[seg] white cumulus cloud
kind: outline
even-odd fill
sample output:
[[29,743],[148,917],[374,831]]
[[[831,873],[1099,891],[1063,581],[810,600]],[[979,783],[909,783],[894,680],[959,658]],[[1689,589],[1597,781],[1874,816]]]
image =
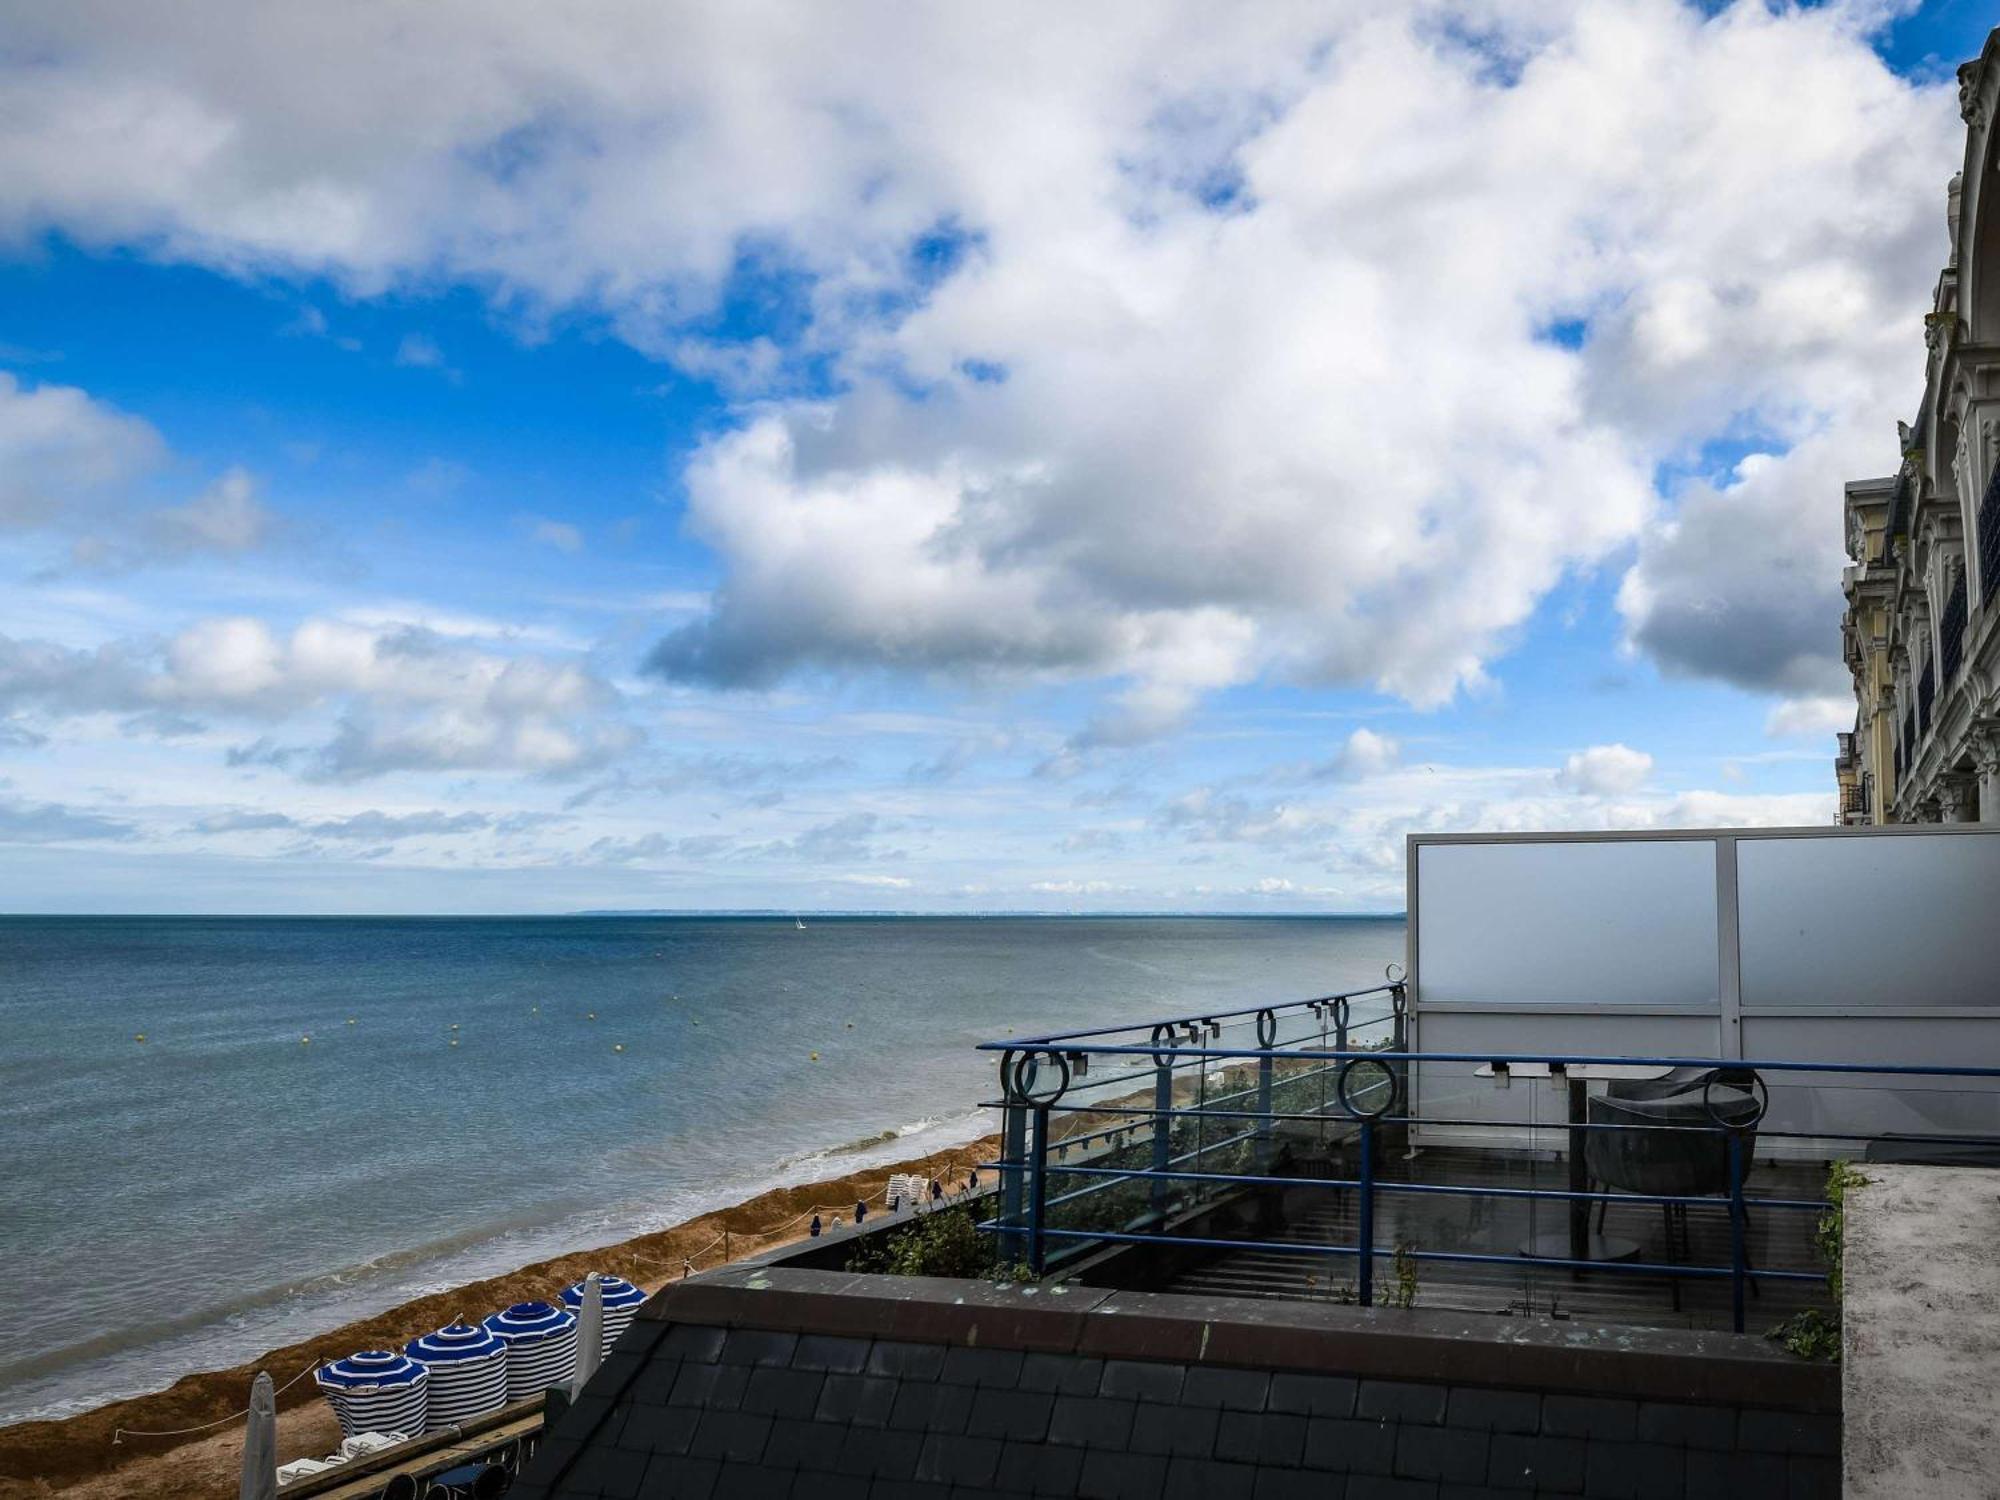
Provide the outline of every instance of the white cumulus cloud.
[[1569,755],[1556,776],[1557,785],[1580,795],[1598,797],[1622,795],[1636,790],[1644,784],[1652,771],[1654,762],[1651,755],[1620,743],[1596,746]]
[[45,384],[28,388],[10,374],[0,370],[0,530],[46,526],[107,506],[121,493],[121,486],[157,465],[165,456],[165,444],[150,424],[98,401],[79,388]]
[[[57,719],[99,712],[167,710],[258,726],[266,735],[237,753],[238,764],[272,763],[331,780],[359,779],[397,770],[495,770],[567,775],[596,768],[634,748],[641,737],[622,717],[620,695],[578,659],[549,653],[486,651],[416,627],[371,626],[313,617],[284,632],[256,616],[199,619],[162,643],[120,642],[90,651],[0,637],[0,708]],[[270,736],[297,726],[298,743]]]
[[125,569],[199,555],[237,556],[271,543],[279,523],[259,497],[256,477],[234,466],[183,504],[154,505],[148,484],[169,460],[169,445],[152,425],[75,387],[47,384],[29,386],[0,370],[0,532],[41,532],[69,539],[69,563],[84,568]]
[[[1480,684],[1557,582],[1639,546],[1623,600],[1632,642],[1670,667],[1790,695],[1826,691],[1838,486],[1915,392],[1914,322],[1942,254],[1941,193],[1960,140],[1950,87],[1898,80],[1868,46],[1887,9],[1869,0],[1810,7],[1455,0],[1230,8],[1184,3],[967,9],[600,6],[589,25],[524,2],[321,11],[220,0],[159,9],[77,0],[19,15],[0,77],[0,234],[61,233],[239,273],[326,273],[357,295],[457,278],[483,287],[526,324],[587,306],[638,347],[717,381],[744,405],[689,470],[690,521],[724,569],[707,610],[665,635],[655,668],[706,684],[765,684],[799,671],[1102,679],[1109,699],[1076,748],[1134,743],[1172,727],[1204,693],[1265,678],[1373,686],[1425,706]],[[764,274],[790,287],[785,332],[730,341],[709,318],[732,288]],[[1745,435],[1770,461],[1661,507],[1654,473]]]
[[1853,728],[1856,720],[1856,705],[1851,695],[1827,695],[1784,700],[1768,714],[1765,728],[1768,734],[1780,737],[1824,736]]

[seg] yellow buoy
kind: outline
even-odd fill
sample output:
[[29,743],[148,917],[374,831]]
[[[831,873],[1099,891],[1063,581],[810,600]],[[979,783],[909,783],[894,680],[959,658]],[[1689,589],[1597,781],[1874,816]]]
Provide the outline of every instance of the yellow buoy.
[[616,1053],[621,1053],[624,1051],[624,1047],[622,1043],[614,1044],[613,1051]]
[[818,1051],[814,1051],[810,1053],[810,1060],[816,1063],[820,1060],[820,1055]]
[[307,1035],[303,1035],[301,1039],[301,1045],[310,1044],[311,1038],[309,1034]]
[[135,1034],[135,1041],[141,1043],[145,1042],[147,1038],[145,1033]]

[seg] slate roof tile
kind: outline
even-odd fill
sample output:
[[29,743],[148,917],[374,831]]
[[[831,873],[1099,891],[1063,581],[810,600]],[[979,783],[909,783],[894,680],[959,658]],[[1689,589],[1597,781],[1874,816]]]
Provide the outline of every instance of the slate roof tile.
[[[867,1500],[893,1496],[924,1500],[1151,1500],[1182,1495],[1208,1500],[1392,1500],[1544,1493],[1636,1500],[1691,1494],[1806,1500],[1838,1496],[1838,1414],[1693,1405],[1233,1366],[934,1343],[850,1333],[775,1333],[752,1327],[710,1327],[653,1322],[650,1353],[609,1361],[545,1436],[539,1455],[512,1492],[521,1500]],[[1129,1349],[1189,1347],[1170,1327],[1132,1330]],[[1030,1343],[1048,1329],[1030,1317],[1018,1327]]]

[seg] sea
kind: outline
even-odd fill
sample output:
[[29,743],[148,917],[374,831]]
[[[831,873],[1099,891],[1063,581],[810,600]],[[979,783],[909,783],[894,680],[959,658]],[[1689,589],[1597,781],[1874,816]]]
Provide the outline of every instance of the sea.
[[65,1415],[244,1360],[424,1294],[665,1226],[775,1187],[962,1143],[993,1129],[994,1058],[975,1044],[1010,1036],[1289,1000],[1377,983],[1405,946],[1401,918],[1036,918],[713,917],[598,915],[533,919],[0,918],[0,1256],[10,1295],[0,1326],[0,1424]]

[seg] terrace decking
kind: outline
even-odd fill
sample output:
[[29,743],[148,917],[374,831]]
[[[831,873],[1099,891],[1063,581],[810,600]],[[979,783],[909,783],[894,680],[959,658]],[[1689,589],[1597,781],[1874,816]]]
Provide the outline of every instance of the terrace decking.
[[[1591,1323],[1725,1331],[1732,1326],[1729,1278],[1673,1278],[1617,1269],[1579,1270],[1530,1264],[1425,1262],[1417,1268],[1417,1306],[1442,1310],[1577,1318]],[[1494,1197],[1468,1198],[1388,1192],[1376,1195],[1375,1242],[1384,1248],[1407,1242],[1429,1249],[1509,1255],[1531,1236],[1568,1224],[1562,1203]],[[1354,1258],[1246,1248],[1222,1253],[1173,1277],[1167,1290],[1216,1296],[1313,1301],[1352,1300]],[[1804,1162],[1758,1162],[1746,1185],[1752,1198],[1746,1239],[1751,1264],[1763,1270],[1823,1271],[1811,1238],[1817,1215],[1808,1210],[1757,1208],[1755,1198],[1818,1199],[1824,1186],[1824,1165]],[[1411,1156],[1390,1150],[1377,1168],[1378,1181],[1511,1189],[1564,1187],[1564,1167],[1559,1155],[1431,1146]],[[1315,1190],[1304,1182],[1288,1193],[1283,1227],[1258,1231],[1258,1239],[1352,1247],[1357,1241],[1357,1199],[1352,1191]],[[1717,1199],[1713,1208],[1690,1207],[1678,1260],[1690,1266],[1727,1267],[1731,1260],[1726,1200]],[[1828,1307],[1825,1290],[1811,1282],[1763,1280],[1748,1304],[1749,1332],[1761,1332],[1806,1307]],[[1606,1232],[1638,1243],[1641,1262],[1668,1263],[1665,1223],[1658,1205],[1613,1203]],[[1388,1256],[1376,1263],[1377,1300],[1395,1280]]]

